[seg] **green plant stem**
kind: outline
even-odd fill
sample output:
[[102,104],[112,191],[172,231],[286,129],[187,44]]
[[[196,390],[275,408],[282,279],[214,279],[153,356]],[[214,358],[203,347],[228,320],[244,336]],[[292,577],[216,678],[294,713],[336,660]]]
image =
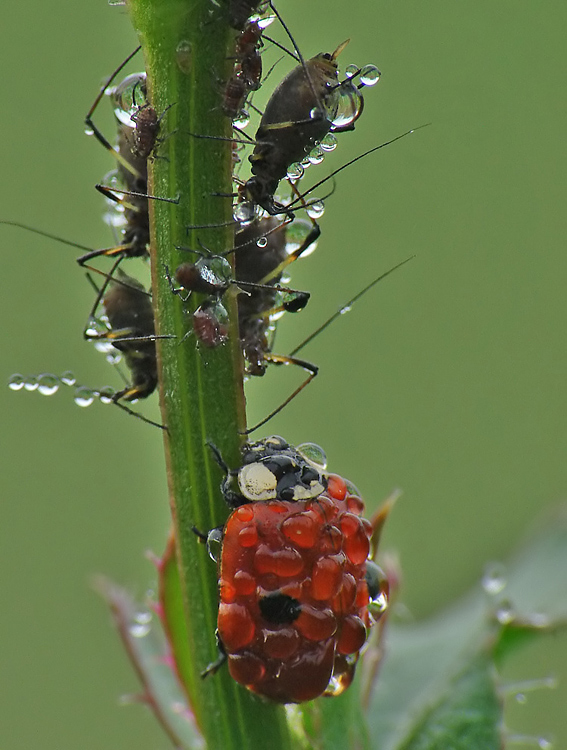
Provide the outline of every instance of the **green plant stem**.
[[231,221],[232,206],[229,198],[213,197],[213,193],[231,193],[232,143],[195,138],[190,133],[231,137],[231,121],[222,114],[219,79],[226,79],[231,68],[235,33],[226,22],[226,9],[206,0],[129,0],[129,10],[140,37],[145,58],[150,99],[159,116],[169,107],[161,126],[162,141],[150,166],[148,191],[151,195],[172,198],[179,196],[179,205],[150,199],[152,282],[157,334],[175,334],[176,338],[158,342],[162,415],[168,430],[165,437],[169,489],[189,638],[194,661],[183,680],[198,723],[211,750],[235,748],[288,748],[291,744],[283,708],[265,704],[235,683],[224,668],[213,678],[202,680],[199,672],[217,656],[214,638],[218,600],[215,567],[192,530],[193,525],[202,532],[223,524],[228,512],[219,489],[222,476],[206,443],[213,441],[229,465],[237,467],[245,422],[242,355],[239,344],[235,298],[225,300],[231,317],[230,342],[211,350],[197,345],[193,334],[183,340],[191,326],[191,314],[196,304],[192,298],[186,303],[172,293],[165,272],[165,266],[173,273],[179,263],[196,257],[175,248],[181,245],[199,249],[199,241],[218,254],[234,245],[233,227],[187,231],[188,225],[222,225]]

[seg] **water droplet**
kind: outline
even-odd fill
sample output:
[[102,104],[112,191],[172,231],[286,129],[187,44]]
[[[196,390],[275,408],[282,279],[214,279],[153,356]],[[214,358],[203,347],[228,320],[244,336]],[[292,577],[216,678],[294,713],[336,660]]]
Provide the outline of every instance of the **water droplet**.
[[143,625],[150,623],[152,619],[152,613],[147,610],[137,612],[133,619],[137,623]]
[[72,386],[76,384],[76,379],[74,375],[71,371],[65,371],[60,378],[61,383],[68,386]]
[[349,64],[346,68],[345,70],[345,74],[346,78],[351,78],[358,73],[359,69],[357,65],[353,64]]
[[84,130],[84,131],[87,136],[91,136],[94,135],[94,130],[90,127],[86,127]]
[[267,237],[263,236],[264,237],[259,237],[256,242],[257,247],[261,248],[265,248],[268,244],[268,240]]
[[297,446],[297,451],[308,461],[322,471],[327,467],[327,458],[325,452],[318,444],[312,443],[304,443]]
[[121,123],[134,128],[136,123],[132,121],[131,117],[136,114],[140,107],[147,104],[146,93],[146,73],[135,73],[128,76],[119,83],[110,93],[115,115]]
[[103,340],[94,340],[94,346],[96,350],[104,354],[109,352],[114,348],[111,342]]
[[356,485],[349,480],[345,480],[345,481],[349,494],[361,497],[360,491],[359,490]]
[[507,583],[505,576],[505,571],[504,566],[500,563],[491,563],[486,566],[481,582],[483,589],[491,596],[496,596],[504,589]]
[[29,391],[33,391],[37,390],[38,386],[37,376],[29,375],[24,380],[24,386],[25,390]]
[[357,88],[354,84],[347,80],[337,90],[338,101],[337,102],[337,112],[332,122],[333,128],[343,128],[348,126],[354,122],[360,114],[363,104],[363,100]]
[[[312,228],[312,224],[305,219],[297,218],[287,227],[286,236],[286,251],[289,255],[300,247],[308,235]],[[307,257],[317,248],[317,242],[313,242],[305,252],[301,254],[301,258]]]
[[116,349],[112,349],[107,352],[105,358],[108,363],[114,366],[122,361],[122,353]]
[[43,395],[47,396],[52,395],[58,391],[60,385],[60,381],[55,375],[47,373],[39,375],[38,382],[38,392]]
[[95,392],[92,390],[84,386],[80,386],[75,390],[74,400],[77,405],[82,407],[86,407],[90,406],[93,402],[95,398]]
[[308,158],[311,164],[315,165],[321,163],[324,159],[325,153],[323,149],[319,146],[315,146],[309,154]]
[[238,222],[243,225],[248,224],[252,222],[255,216],[255,204],[251,202],[243,202],[238,204],[234,209],[233,214],[233,218]]
[[24,386],[24,376],[17,373],[10,376],[8,382],[8,386],[11,390],[16,391],[21,390]]
[[346,305],[340,309],[339,312],[340,315],[346,314],[352,310],[352,305]]
[[151,629],[151,625],[147,623],[141,624],[135,623],[129,626],[129,631],[133,638],[142,638],[148,635]]
[[125,0],[108,0],[108,5],[111,6],[125,6],[126,4]]
[[262,30],[266,28],[272,24],[276,18],[275,14],[271,14],[267,11],[267,15],[263,17],[259,17],[253,16],[251,20],[255,20],[257,18],[258,25]]
[[249,112],[243,109],[236,117],[233,121],[233,126],[238,129],[242,130],[246,128],[250,121],[250,117]]
[[520,704],[525,704],[527,701],[526,695],[523,693],[517,693],[515,696],[515,700]]
[[308,206],[306,210],[307,215],[315,220],[319,218],[324,214],[325,208],[324,202],[320,200],[315,201]]
[[322,140],[319,145],[325,151],[330,152],[336,149],[337,145],[337,139],[335,135],[329,132]]
[[102,404],[109,404],[113,403],[113,397],[115,393],[115,390],[109,386],[101,388],[99,394],[99,399]]
[[214,562],[218,562],[220,558],[222,542],[222,529],[214,528],[209,533],[207,539],[207,548],[209,555]]
[[304,169],[305,170],[311,166],[311,162],[310,162],[308,157],[305,157],[300,163],[301,165]]
[[498,622],[502,625],[506,625],[513,621],[515,614],[513,608],[509,602],[502,602],[498,608],[496,612],[496,618]]
[[291,183],[295,183],[303,176],[304,172],[304,168],[301,163],[295,162],[290,165],[287,170],[287,177]]
[[360,82],[365,86],[373,86],[380,80],[381,74],[379,70],[376,66],[372,64],[368,64],[363,67],[360,73]]
[[176,61],[179,68],[184,74],[190,74],[192,67],[192,50],[191,43],[186,40],[181,40],[176,47]]

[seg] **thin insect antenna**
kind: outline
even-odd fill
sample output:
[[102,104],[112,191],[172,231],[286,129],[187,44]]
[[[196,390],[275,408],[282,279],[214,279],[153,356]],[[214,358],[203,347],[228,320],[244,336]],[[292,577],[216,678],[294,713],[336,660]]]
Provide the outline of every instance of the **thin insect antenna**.
[[305,60],[300,51],[291,32],[278,11],[273,4],[271,0],[269,0],[269,6],[272,10],[278,19],[288,36],[292,44],[297,55],[298,60],[305,69],[306,65]]
[[264,84],[271,74],[277,65],[283,58],[284,57],[280,57],[279,59],[275,61],[266,74],[262,79],[261,83]]
[[[102,191],[107,191],[118,194],[123,195],[151,200],[155,200],[174,204],[178,205],[180,201],[180,196],[173,198],[161,197],[143,193],[120,189],[112,187],[112,188],[99,184],[94,187],[105,195],[107,194]],[[136,207],[132,206],[135,211]]]
[[356,302],[377,284],[392,273],[416,257],[414,254],[394,266],[376,278],[360,291],[333,314],[303,341],[290,352],[289,356],[293,357],[324,330],[334,322],[340,316],[349,311],[353,304]]
[[109,77],[104,84],[86,116],[85,121],[90,125],[90,121],[93,113],[103,97],[108,87],[119,73],[127,64],[141,49],[141,44],[121,63]]
[[[303,198],[311,193],[323,184],[348,167],[369,155],[419,130],[429,126],[432,123],[427,123],[411,129],[379,145],[372,148],[352,159],[333,171],[326,177],[316,183],[305,192],[302,195]],[[291,202],[287,208],[291,207],[300,200],[297,198]]]
[[12,226],[24,229],[32,233],[52,239],[66,245],[82,250],[89,251],[93,251],[93,248],[81,244],[76,242],[65,239],[57,235],[17,222],[12,221],[0,220],[0,224]]
[[[268,41],[278,48],[283,51],[298,62],[301,62],[301,58],[296,54],[292,52],[283,45],[278,42],[273,38],[263,34],[262,38]],[[274,64],[268,73],[266,77],[268,76],[273,68],[277,63]],[[284,24],[282,21],[282,25],[286,28]]]

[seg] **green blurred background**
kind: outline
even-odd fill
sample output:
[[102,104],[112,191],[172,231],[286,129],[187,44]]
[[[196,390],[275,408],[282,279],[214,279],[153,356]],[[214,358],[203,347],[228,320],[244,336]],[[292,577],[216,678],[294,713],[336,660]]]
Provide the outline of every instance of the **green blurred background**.
[[[316,441],[326,447],[331,468],[355,481],[371,507],[397,486],[405,492],[388,525],[384,546],[398,551],[404,570],[403,598],[415,619],[427,616],[479,581],[485,562],[505,558],[535,519],[564,500],[567,488],[565,374],[567,370],[565,270],[565,97],[567,5],[556,0],[541,3],[507,0],[322,3],[282,0],[280,7],[306,56],[332,49],[348,35],[353,39],[340,64],[376,62],[384,77],[368,95],[364,116],[319,173],[378,143],[429,121],[433,125],[375,154],[341,176],[322,222],[323,237],[315,255],[293,268],[293,285],[314,293],[307,311],[282,323],[275,350],[284,353],[369,280],[414,252],[418,257],[388,279],[303,353],[322,367],[319,379],[267,427],[293,442]],[[1,742],[9,750],[44,749],[167,748],[169,744],[145,708],[118,708],[117,698],[138,689],[104,608],[89,586],[94,573],[110,575],[141,597],[155,579],[143,551],[161,549],[169,523],[160,433],[107,406],[78,409],[67,389],[50,398],[10,391],[0,387],[2,507]],[[100,219],[102,200],[91,187],[113,166],[107,154],[83,133],[82,121],[101,81],[136,44],[124,10],[100,2],[31,2],[4,6],[0,42],[2,79],[1,218],[24,221],[94,247],[109,245],[111,235]],[[119,385],[115,373],[80,336],[92,295],[73,261],[74,250],[1,226],[2,272],[1,381],[12,373],[73,370],[82,383]],[[510,705],[506,723],[514,730],[556,737],[556,748],[567,747],[567,638],[556,636],[524,653],[506,670],[509,680],[556,674],[563,681],[557,690],[534,693],[523,706]],[[249,388],[250,419],[261,419],[301,377],[285,367]]]

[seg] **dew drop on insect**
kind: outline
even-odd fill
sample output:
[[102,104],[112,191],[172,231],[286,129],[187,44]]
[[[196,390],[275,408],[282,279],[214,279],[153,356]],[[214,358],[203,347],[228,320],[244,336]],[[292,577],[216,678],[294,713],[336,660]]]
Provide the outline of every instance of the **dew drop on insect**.
[[507,582],[505,576],[504,566],[499,563],[490,563],[485,568],[481,582],[481,584],[486,593],[492,596],[498,595],[505,587]]
[[[286,233],[286,253],[291,254],[301,246],[311,230],[312,224],[304,219],[296,218],[292,223],[288,225]],[[303,254],[299,257],[304,258],[311,254],[317,248],[317,242],[313,242]]]
[[38,378],[38,392],[43,395],[47,396],[52,395],[58,391],[60,385],[60,381],[55,375],[48,373],[43,373]]
[[347,78],[351,78],[358,73],[359,69],[357,65],[355,64],[350,64],[346,67],[345,72],[346,79]]
[[121,362],[122,358],[121,352],[115,349],[112,349],[107,352],[105,357],[107,362],[114,366]]
[[38,386],[38,382],[36,376],[31,375],[24,378],[24,386],[25,390],[29,391],[33,391],[37,390]]
[[312,464],[314,464],[318,469],[324,470],[327,466],[327,458],[323,449],[318,445],[314,443],[304,443],[297,446],[297,451]]
[[263,236],[257,239],[256,243],[257,247],[261,248],[265,248],[268,244],[268,241],[267,237]]
[[338,90],[338,100],[337,113],[332,122],[332,126],[336,128],[343,128],[348,126],[354,122],[359,115],[363,105],[363,100],[356,86],[348,80]]
[[308,156],[310,163],[314,165],[319,164],[324,160],[325,153],[323,149],[319,146],[315,146],[310,152]]
[[99,399],[102,404],[111,404],[113,401],[113,397],[115,392],[114,389],[109,386],[106,386],[101,389],[99,393]]
[[303,176],[304,172],[304,168],[301,163],[296,162],[291,164],[288,168],[287,173],[287,177],[291,183],[295,183]]
[[176,62],[181,72],[188,75],[191,71],[192,67],[192,50],[191,43],[187,40],[181,40],[177,45],[175,54],[176,58]]
[[111,342],[103,340],[98,340],[94,342],[94,346],[96,350],[104,354],[108,353],[108,352],[112,351],[113,347]]
[[251,202],[242,202],[237,205],[234,209],[233,214],[233,218],[242,225],[246,225],[252,222],[255,216],[255,204]]
[[[273,23],[276,18],[277,17],[273,14],[268,13],[265,17],[257,17],[257,21],[259,27],[263,30],[268,27]],[[254,15],[251,20],[254,21],[256,18]]]
[[320,200],[314,202],[306,208],[306,212],[309,217],[316,220],[321,217],[324,213],[325,209],[324,202]]
[[242,109],[233,121],[233,126],[238,129],[242,130],[246,128],[250,121],[250,116],[247,110]]
[[376,66],[372,64],[368,64],[363,67],[360,73],[360,82],[365,86],[373,86],[380,80],[381,74],[380,70]]
[[335,135],[329,132],[322,140],[319,145],[325,152],[330,152],[336,149],[337,145],[337,139]]
[[24,386],[24,381],[25,379],[23,375],[16,373],[10,376],[8,380],[8,386],[11,390],[16,391],[21,390]]
[[91,136],[94,135],[94,130],[90,127],[86,127],[84,131],[87,136]]
[[146,77],[145,73],[136,73],[128,76],[113,89],[110,93],[115,115],[121,123],[130,127],[135,128],[135,123],[131,118],[138,110],[142,106],[147,105],[146,94]]
[[304,170],[310,167],[311,166],[311,162],[310,162],[308,157],[306,156],[300,163],[300,164],[304,169]]
[[74,400],[77,405],[83,407],[87,407],[91,405],[94,401],[95,397],[95,393],[90,389],[84,386],[80,386],[75,390]]
[[72,386],[76,384],[76,378],[73,372],[69,371],[65,371],[60,377],[61,383],[68,386]]
[[214,562],[218,562],[220,558],[222,545],[222,529],[216,528],[209,532],[207,539],[207,548],[209,555]]

